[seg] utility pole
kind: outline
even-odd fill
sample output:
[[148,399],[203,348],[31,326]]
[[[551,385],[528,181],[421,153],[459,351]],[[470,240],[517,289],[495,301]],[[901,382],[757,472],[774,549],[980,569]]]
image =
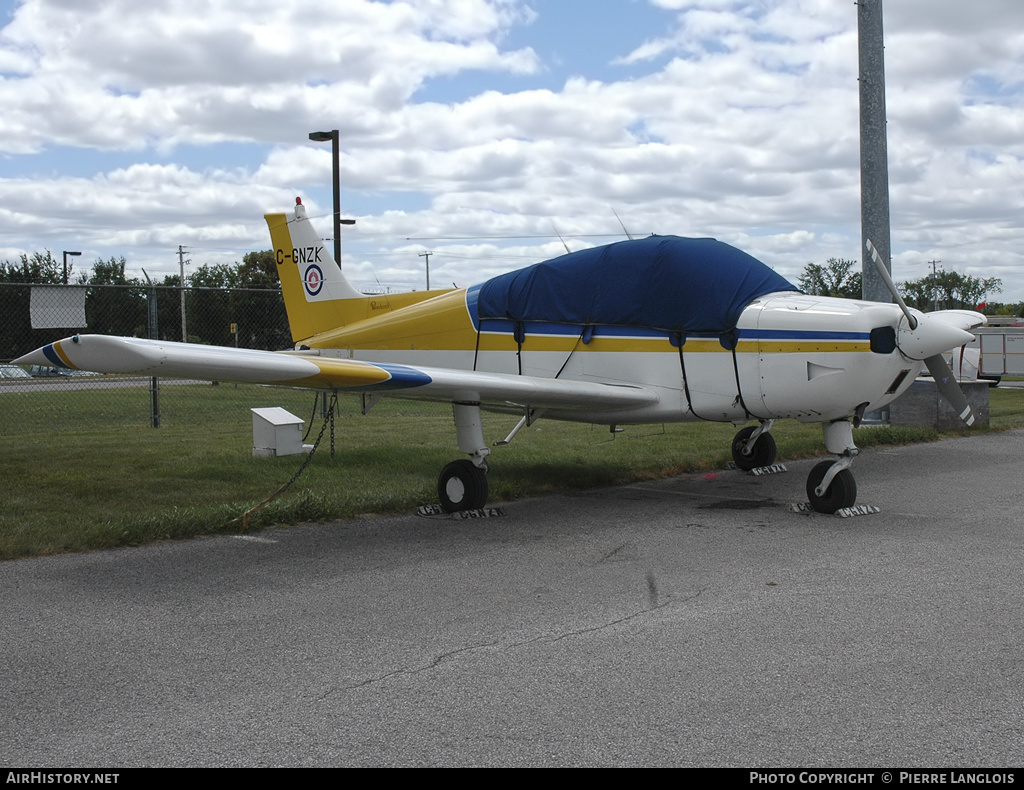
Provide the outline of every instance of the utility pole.
[[189,262],[184,260],[184,247],[179,245],[178,250],[180,269],[180,304],[181,316],[182,342],[187,344],[186,312],[185,305],[185,264]]
[[426,290],[429,291],[430,289],[429,276],[429,257],[434,253],[430,252],[419,253],[419,257],[424,257],[426,265]]
[[933,260],[929,262],[933,269],[932,286],[932,292],[934,304],[934,310],[939,311],[939,305],[937,283],[937,277],[936,264],[941,263],[941,260]]

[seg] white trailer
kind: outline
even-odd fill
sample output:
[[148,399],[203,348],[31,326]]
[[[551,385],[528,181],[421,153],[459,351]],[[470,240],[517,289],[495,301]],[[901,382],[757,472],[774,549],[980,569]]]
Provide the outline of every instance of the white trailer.
[[965,359],[970,359],[972,355],[967,352],[974,351],[980,354],[978,365],[978,378],[992,380],[998,382],[1003,376],[1024,376],[1024,326],[987,326],[973,330],[976,340],[965,347]]

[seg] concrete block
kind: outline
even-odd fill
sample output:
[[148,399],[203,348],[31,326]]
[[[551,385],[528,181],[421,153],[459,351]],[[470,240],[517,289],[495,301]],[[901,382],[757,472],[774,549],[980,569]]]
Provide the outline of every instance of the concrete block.
[[[935,382],[929,379],[919,379],[913,383],[907,391],[889,406],[889,424],[894,426],[901,425],[921,425],[932,426],[939,430],[948,430],[963,427],[964,423],[939,391]],[[987,383],[972,382],[959,384],[975,416],[975,425],[988,426],[990,422],[989,397],[989,387]]]

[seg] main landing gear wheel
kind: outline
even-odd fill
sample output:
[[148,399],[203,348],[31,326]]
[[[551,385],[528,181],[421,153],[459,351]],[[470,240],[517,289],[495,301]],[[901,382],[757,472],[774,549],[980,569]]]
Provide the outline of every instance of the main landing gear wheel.
[[742,451],[745,443],[758,427],[750,426],[739,431],[734,438],[732,448],[733,459],[736,467],[744,471],[749,471],[755,468],[772,465],[777,457],[776,442],[771,433],[763,433],[756,439],[751,455],[744,455]]
[[442,470],[438,482],[438,495],[442,509],[449,513],[482,508],[486,503],[488,495],[488,487],[485,468],[478,467],[466,459],[460,459],[449,464]]
[[836,475],[831,484],[823,496],[818,496],[815,492],[828,471],[833,465],[834,461],[823,461],[814,467],[808,477],[806,490],[810,503],[815,510],[823,513],[834,514],[837,510],[853,506],[856,500],[857,488],[855,480],[849,469],[843,469]]

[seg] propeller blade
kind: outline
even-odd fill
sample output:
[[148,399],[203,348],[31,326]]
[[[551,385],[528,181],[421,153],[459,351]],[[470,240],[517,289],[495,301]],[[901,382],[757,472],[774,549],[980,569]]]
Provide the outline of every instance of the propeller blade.
[[966,398],[957,383],[949,366],[941,355],[935,355],[925,359],[926,364],[940,391],[967,426],[971,426],[975,420],[972,410]]
[[918,321],[911,313],[898,291],[878,252],[872,243],[868,238],[865,245],[871,256],[877,270],[894,299],[901,309],[906,317],[911,330],[916,330]]

